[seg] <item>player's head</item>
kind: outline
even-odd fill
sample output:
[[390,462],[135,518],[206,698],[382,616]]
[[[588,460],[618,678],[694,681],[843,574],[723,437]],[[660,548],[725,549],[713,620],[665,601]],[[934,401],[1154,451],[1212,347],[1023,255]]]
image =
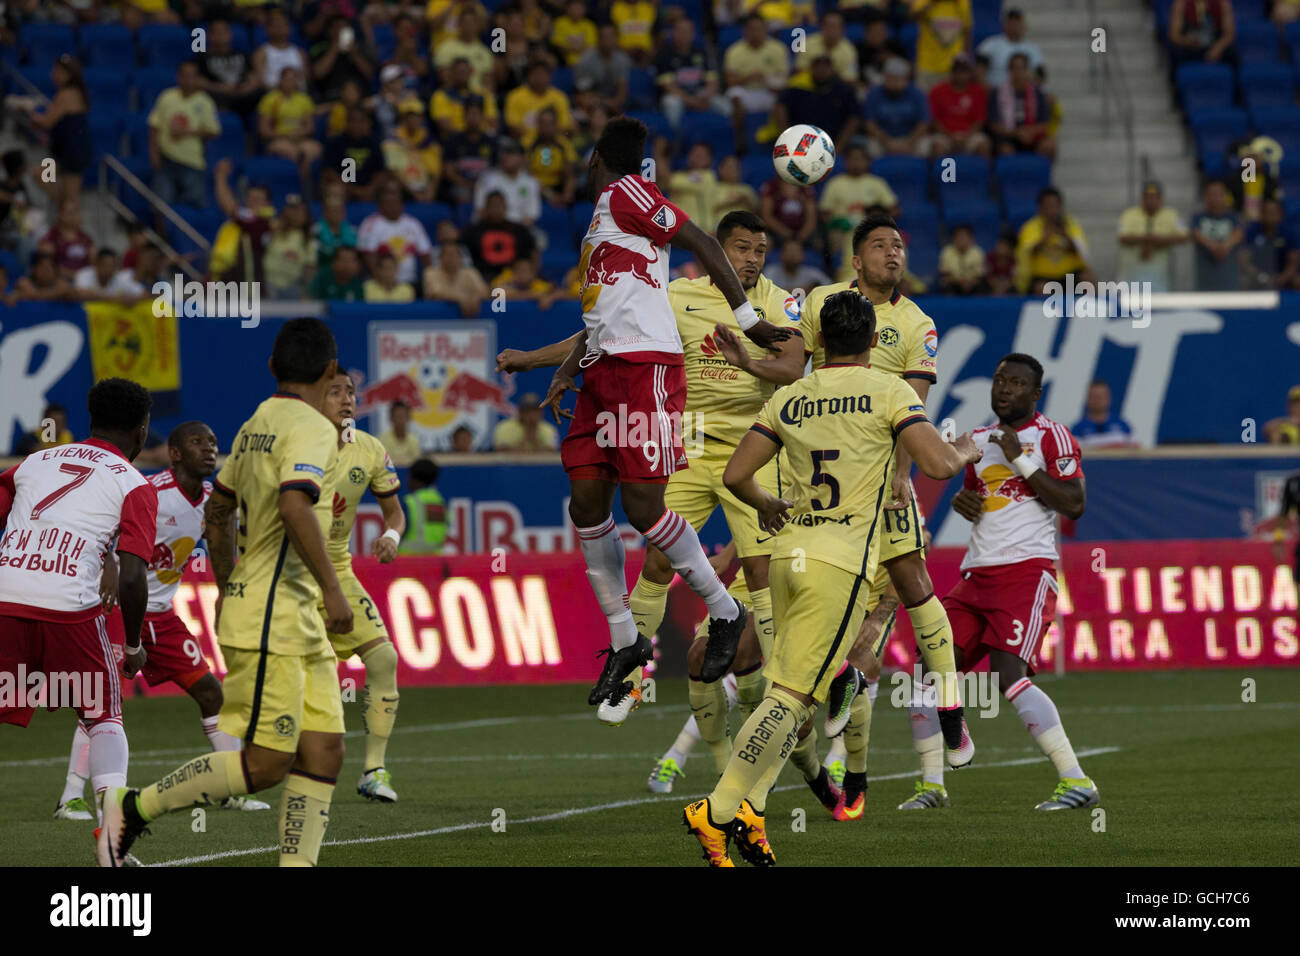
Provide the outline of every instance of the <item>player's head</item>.
[[338,366],[326,392],[322,412],[336,427],[341,435],[347,424],[354,422],[356,399],[355,384],[350,376],[342,366]]
[[337,368],[337,347],[333,334],[324,322],[315,318],[304,317],[290,320],[283,325],[277,334],[269,364],[279,386],[291,384],[306,385],[324,384],[326,379],[333,379]]
[[100,381],[89,391],[87,402],[90,419],[90,435],[118,446],[128,460],[134,460],[144,446],[147,438],[152,400],[149,391],[137,383],[121,378],[108,378]]
[[648,131],[646,125],[639,120],[621,115],[609,120],[595,145],[590,162],[588,178],[590,198],[593,202],[608,184],[626,175],[640,173],[642,165]]
[[1042,391],[1043,367],[1037,359],[1024,353],[1011,353],[1001,359],[994,372],[991,396],[992,409],[1000,421],[1010,424],[1020,424],[1032,417]]
[[865,287],[883,290],[892,290],[902,277],[906,261],[906,249],[899,229],[894,219],[887,214],[874,212],[868,214],[855,228],[852,236],[853,266],[860,284]]
[[874,308],[869,300],[854,290],[845,290],[828,297],[822,307],[819,337],[826,351],[826,362],[865,360],[865,356],[876,343],[875,327],[876,323]]
[[766,225],[760,217],[750,211],[736,210],[725,215],[717,226],[716,237],[746,290],[753,288],[757,283],[768,253],[768,241]]
[[409,474],[409,483],[412,490],[418,490],[435,485],[439,474],[439,469],[436,463],[427,458],[419,458],[414,461],[410,467]]
[[218,444],[215,434],[204,422],[194,420],[182,423],[173,429],[167,439],[169,459],[174,470],[197,479],[207,478],[215,472]]

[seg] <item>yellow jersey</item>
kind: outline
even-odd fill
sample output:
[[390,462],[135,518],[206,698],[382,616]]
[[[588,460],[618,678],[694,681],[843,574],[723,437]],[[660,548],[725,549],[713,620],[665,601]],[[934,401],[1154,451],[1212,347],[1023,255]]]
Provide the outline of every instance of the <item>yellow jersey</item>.
[[[669,300],[682,342],[687,386],[686,412],[691,416],[683,425],[683,431],[701,431],[707,437],[736,445],[753,422],[755,416],[775,390],[775,385],[728,364],[714,338],[715,325],[721,322],[741,332],[726,298],[706,275],[695,279],[679,278],[668,285]],[[793,326],[798,322],[799,308],[795,298],[761,274],[755,286],[747,291],[747,296],[759,317],[779,326]],[[768,352],[742,335],[740,339],[754,359],[762,359]]]
[[349,544],[359,502],[368,487],[377,499],[397,494],[400,489],[400,481],[390,457],[379,439],[366,432],[354,429],[352,433],[352,441],[344,443],[338,454],[338,475],[333,491],[331,510],[332,517],[327,538],[327,549],[336,571],[348,571],[352,565]]
[[879,553],[879,513],[888,489],[897,436],[906,427],[927,420],[923,404],[911,387],[894,375],[861,365],[831,364],[786,387],[766,403],[751,428],[780,445],[787,459],[782,468],[783,496],[792,501],[791,520],[776,537],[772,559],[800,557],[824,562],[858,575],[873,576]]
[[317,609],[322,597],[319,585],[291,543],[279,513],[280,494],[293,488],[307,493],[315,505],[314,512],[323,530],[330,526],[332,493],[338,471],[337,431],[331,422],[299,396],[279,392],[262,402],[236,435],[230,454],[214,481],[215,489],[236,499],[240,524],[237,537],[239,557],[228,582],[218,626],[219,640],[223,646],[281,654],[307,655],[328,649],[323,621]]
[[[875,306],[878,343],[870,352],[871,368],[905,379],[922,379],[934,384],[937,380],[937,363],[938,334],[933,321],[913,301],[895,291],[889,301]],[[825,364],[825,350],[817,341],[822,307],[829,296],[842,291],[859,288],[857,278],[849,281],[817,287],[807,297],[802,307],[800,325],[806,352],[812,353],[812,368],[816,370]]]

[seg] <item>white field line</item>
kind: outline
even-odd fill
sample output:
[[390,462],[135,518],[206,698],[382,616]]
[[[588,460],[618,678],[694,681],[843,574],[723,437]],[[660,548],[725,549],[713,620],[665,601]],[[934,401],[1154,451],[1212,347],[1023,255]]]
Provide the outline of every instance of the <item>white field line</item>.
[[[677,794],[634,798],[584,807],[570,808],[552,813],[517,819],[507,819],[507,824],[513,826],[525,824],[554,821],[606,810],[677,801],[687,804],[699,796],[689,797]],[[321,847],[357,845],[422,838],[491,827],[492,820],[465,823],[418,831],[324,842]],[[260,854],[278,852],[277,846],[226,851],[162,861],[146,865],[157,867],[187,865]],[[1038,756],[973,765],[963,771],[963,775],[975,770],[1021,766],[1044,762],[1046,757]],[[1079,759],[1118,752],[1120,747],[1099,747],[1076,752]],[[872,781],[881,781],[916,777],[916,770],[871,777]],[[801,783],[776,787],[776,791],[802,789],[806,784]]]

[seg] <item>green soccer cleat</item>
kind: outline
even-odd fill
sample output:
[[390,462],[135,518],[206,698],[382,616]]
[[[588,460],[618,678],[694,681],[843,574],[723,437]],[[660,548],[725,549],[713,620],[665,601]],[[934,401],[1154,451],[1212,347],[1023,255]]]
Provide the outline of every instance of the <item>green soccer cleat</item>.
[[826,765],[826,771],[828,775],[837,788],[842,788],[844,779],[846,772],[846,766],[843,761],[837,760]]
[[942,785],[929,783],[922,781],[916,781],[914,796],[898,806],[898,810],[919,810],[950,807],[950,801],[945,789]]
[[664,794],[672,792],[675,776],[685,777],[684,772],[673,758],[664,758],[657,762],[647,781],[647,788],[650,792]]
[[357,786],[357,793],[369,799],[387,803],[394,803],[398,801],[398,796],[391,786],[391,773],[384,768],[380,767],[362,774]]
[[59,804],[53,814],[54,820],[89,821],[93,817],[90,806],[87,801],[80,797],[76,797],[64,803]]
[[1079,809],[1099,805],[1099,790],[1090,778],[1075,779],[1062,778],[1050,798],[1036,806],[1035,810],[1046,811]]

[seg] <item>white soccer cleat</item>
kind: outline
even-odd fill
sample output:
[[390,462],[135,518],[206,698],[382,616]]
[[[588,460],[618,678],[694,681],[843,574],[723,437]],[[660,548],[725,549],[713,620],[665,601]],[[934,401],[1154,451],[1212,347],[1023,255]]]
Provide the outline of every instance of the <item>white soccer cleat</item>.
[[613,693],[598,705],[597,716],[601,723],[611,726],[619,726],[625,721],[632,711],[639,707],[642,697],[642,692],[640,688],[634,688],[632,681],[624,681]]
[[261,811],[271,809],[269,804],[247,795],[241,796],[231,796],[225,799],[221,805],[221,809],[244,811]]
[[674,759],[666,757],[657,762],[647,781],[647,788],[650,792],[662,794],[672,793],[675,776],[685,776],[679,765]]
[[385,769],[381,767],[362,775],[357,786],[357,792],[368,799],[388,803],[394,803],[398,801],[398,796],[391,786],[391,774]]
[[59,804],[53,814],[55,820],[90,821],[93,817],[88,803],[84,798],[76,797],[64,803]]
[[949,769],[959,769],[969,766],[973,761],[975,753],[975,747],[964,718],[961,725],[961,742],[959,747],[955,749],[946,749],[946,758]]

